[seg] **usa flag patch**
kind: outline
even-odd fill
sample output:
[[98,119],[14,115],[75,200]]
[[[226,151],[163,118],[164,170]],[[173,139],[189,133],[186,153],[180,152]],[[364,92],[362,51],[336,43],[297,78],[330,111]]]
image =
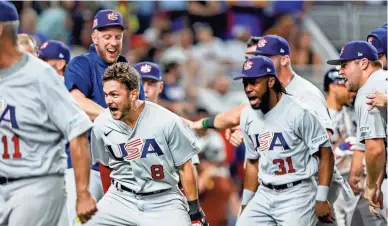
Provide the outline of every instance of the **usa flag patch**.
[[126,143],[124,147],[128,154],[125,158],[126,160],[130,160],[139,159],[142,154],[142,151],[145,143],[143,139],[137,138],[135,138]]

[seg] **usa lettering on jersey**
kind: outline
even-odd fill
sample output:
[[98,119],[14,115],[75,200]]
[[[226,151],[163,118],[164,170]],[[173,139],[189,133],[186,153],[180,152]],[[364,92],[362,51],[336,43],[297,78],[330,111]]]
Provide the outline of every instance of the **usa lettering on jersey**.
[[271,151],[276,149],[285,150],[289,149],[289,145],[287,144],[285,139],[282,133],[280,132],[263,132],[265,133],[251,135],[251,138],[255,146],[255,147],[258,152],[262,152],[267,150]]
[[130,161],[135,160],[141,158],[146,158],[150,154],[154,154],[158,156],[164,155],[161,149],[157,143],[155,139],[148,139],[134,138],[132,139],[126,143],[122,143],[114,146],[112,145],[107,145],[106,147],[108,150],[111,156],[118,161]]
[[5,101],[1,100],[0,101],[0,124],[5,123],[3,122],[8,123],[8,125],[12,128],[17,129],[19,128],[17,123],[16,116],[16,110],[15,106],[10,105],[5,103]]

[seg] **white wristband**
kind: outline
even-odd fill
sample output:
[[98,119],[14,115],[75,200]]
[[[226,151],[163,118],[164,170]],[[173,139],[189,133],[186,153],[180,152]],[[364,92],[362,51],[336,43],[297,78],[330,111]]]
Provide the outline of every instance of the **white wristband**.
[[254,197],[255,193],[255,192],[252,191],[247,189],[244,189],[243,191],[241,205],[247,205],[250,200]]
[[327,201],[328,196],[330,187],[328,186],[323,186],[319,185],[318,188],[316,198],[317,201]]

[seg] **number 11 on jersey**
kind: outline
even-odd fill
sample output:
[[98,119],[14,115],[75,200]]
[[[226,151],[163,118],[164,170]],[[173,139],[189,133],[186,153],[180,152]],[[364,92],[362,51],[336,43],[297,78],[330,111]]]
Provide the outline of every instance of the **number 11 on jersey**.
[[[14,148],[14,154],[12,155],[12,159],[19,159],[22,157],[20,152],[19,137],[16,135],[15,135],[11,138],[11,142],[13,142]],[[1,141],[3,145],[3,151],[2,158],[5,159],[9,159],[10,157],[8,146],[8,140],[7,136],[3,136],[1,139]]]

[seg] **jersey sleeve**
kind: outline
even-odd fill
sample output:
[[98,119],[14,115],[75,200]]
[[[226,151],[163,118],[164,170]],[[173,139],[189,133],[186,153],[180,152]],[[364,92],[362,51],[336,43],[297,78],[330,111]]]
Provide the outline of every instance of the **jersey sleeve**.
[[86,113],[81,110],[75,102],[58,75],[52,68],[48,68],[44,70],[42,75],[40,75],[40,87],[42,98],[41,96],[44,105],[47,110],[50,119],[62,133],[68,142],[74,138],[90,130],[92,126],[92,122],[86,114]]
[[193,137],[188,132],[184,127],[183,122],[179,119],[174,124],[172,128],[169,131],[167,135],[167,141],[169,149],[170,149],[175,166],[179,166],[183,164],[194,156],[200,152],[200,148],[197,145]]
[[65,84],[68,90],[70,91],[74,89],[78,89],[87,97],[88,97],[91,91],[92,87],[91,75],[89,65],[89,60],[82,56],[80,56],[72,59],[67,66],[64,76],[65,80]]
[[303,101],[304,103],[317,113],[317,115],[322,125],[327,129],[334,131],[334,126],[330,117],[330,116],[325,100],[323,96],[315,95],[312,92],[310,98],[305,98]]
[[318,152],[320,147],[331,147],[331,145],[326,129],[321,123],[316,114],[307,110],[303,110],[305,111],[299,116],[301,117],[296,117],[296,129],[295,131],[296,135],[302,139],[308,147],[311,155]]
[[246,118],[244,110],[242,114],[241,113],[240,123],[240,127],[242,132],[244,145],[245,145],[245,158],[248,159],[259,159],[260,157],[260,155],[256,149],[252,139],[249,136],[248,131],[248,127],[246,124]]
[[105,146],[103,140],[102,140],[100,135],[96,128],[93,128],[91,134],[91,147],[92,163],[94,164],[99,162],[104,165],[107,166],[109,166],[109,155],[105,148]]
[[385,127],[386,123],[381,115],[379,108],[374,108],[370,111],[368,111],[369,105],[368,107],[365,95],[360,96],[356,98],[360,98],[358,99],[356,108],[357,114],[357,137],[359,142],[364,143],[366,139],[384,138],[384,140],[387,136]]

